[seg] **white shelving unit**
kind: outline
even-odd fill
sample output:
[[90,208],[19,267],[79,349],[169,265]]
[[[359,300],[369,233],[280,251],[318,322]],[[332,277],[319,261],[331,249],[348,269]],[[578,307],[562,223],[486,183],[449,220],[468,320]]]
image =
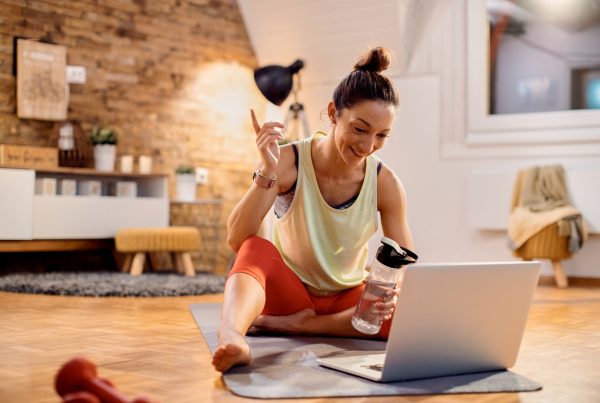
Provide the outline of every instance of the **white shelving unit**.
[[[0,168],[0,240],[95,239],[112,238],[121,227],[167,227],[169,223],[168,177],[164,174],[141,174],[105,173],[89,169],[69,168],[60,168],[48,170]],[[102,196],[68,195],[43,195],[35,194],[35,178],[73,179],[77,181],[86,180],[97,180],[102,182]],[[112,190],[117,181],[131,181],[137,183],[137,197],[117,197]]]

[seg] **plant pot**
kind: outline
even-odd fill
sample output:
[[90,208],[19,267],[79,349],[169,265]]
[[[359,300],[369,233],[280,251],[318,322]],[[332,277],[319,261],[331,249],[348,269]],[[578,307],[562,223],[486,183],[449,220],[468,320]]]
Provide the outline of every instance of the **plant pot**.
[[95,167],[96,171],[111,172],[114,170],[116,154],[116,146],[112,144],[98,144],[94,146],[94,157]]
[[194,201],[196,198],[196,189],[195,174],[176,174],[176,199],[179,201]]

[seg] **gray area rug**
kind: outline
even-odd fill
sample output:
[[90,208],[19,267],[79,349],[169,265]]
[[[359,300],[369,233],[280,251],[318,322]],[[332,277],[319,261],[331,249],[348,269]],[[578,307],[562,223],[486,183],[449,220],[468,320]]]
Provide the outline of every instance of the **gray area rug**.
[[110,296],[129,296],[142,297],[199,295],[223,292],[226,277],[203,273],[199,273],[194,277],[187,277],[176,274],[149,273],[138,276],[132,276],[126,273],[116,272],[102,272],[62,272],[40,273],[14,273],[0,276],[0,290],[21,293],[103,297]]
[[[367,352],[379,352],[385,350],[385,342],[380,341],[343,338],[307,337],[248,336],[248,340],[253,352],[253,361],[251,365],[233,368],[223,375],[224,383],[236,395],[255,398],[280,398],[339,397],[397,395],[423,395],[440,394],[520,392],[540,390],[542,385],[510,371],[499,371],[389,383],[379,383],[332,370],[319,366],[315,359],[345,350],[359,350]],[[217,342],[216,332],[219,324],[221,304],[190,304],[190,310],[211,351],[214,352]]]

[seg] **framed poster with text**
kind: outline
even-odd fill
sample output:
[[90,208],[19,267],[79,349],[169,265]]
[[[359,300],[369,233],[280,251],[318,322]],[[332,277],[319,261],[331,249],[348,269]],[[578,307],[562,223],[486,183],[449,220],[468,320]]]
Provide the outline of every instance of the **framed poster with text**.
[[17,39],[17,117],[22,118],[57,121],[66,119],[68,106],[68,89],[66,79],[66,48],[62,46],[23,39]]

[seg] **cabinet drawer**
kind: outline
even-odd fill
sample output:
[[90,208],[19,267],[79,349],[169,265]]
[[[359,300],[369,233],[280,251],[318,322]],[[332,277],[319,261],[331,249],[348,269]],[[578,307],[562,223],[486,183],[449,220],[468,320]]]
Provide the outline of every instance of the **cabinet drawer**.
[[169,225],[169,206],[167,198],[153,198],[147,197],[129,198],[107,197],[65,196],[52,196],[34,195],[33,200],[33,239],[75,239],[98,238],[112,238],[119,229],[127,227],[165,227]]

